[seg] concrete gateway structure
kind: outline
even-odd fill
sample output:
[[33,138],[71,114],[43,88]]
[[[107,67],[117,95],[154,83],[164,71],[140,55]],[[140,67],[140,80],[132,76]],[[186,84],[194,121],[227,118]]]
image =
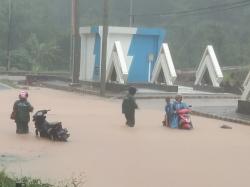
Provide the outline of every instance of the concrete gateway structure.
[[196,85],[200,85],[204,84],[202,82],[205,74],[207,73],[210,79],[211,80],[206,80],[207,82],[211,81],[213,87],[220,87],[220,83],[221,83],[223,79],[223,75],[218,61],[213,48],[211,45],[208,45],[204,53],[198,68],[196,72],[196,79],[194,84]]
[[127,82],[128,74],[128,69],[126,63],[124,54],[122,48],[121,43],[118,41],[117,40],[114,44],[114,46],[111,55],[110,60],[108,63],[106,75],[106,82],[115,82],[123,84]]
[[249,72],[244,82],[244,91],[241,98],[243,100],[248,100],[249,102],[250,98],[250,72]]
[[250,81],[250,70],[243,84],[243,87],[246,88]]
[[157,58],[155,66],[153,71],[152,76],[151,82],[154,83],[166,83],[166,85],[173,85],[175,80],[177,77],[177,76],[174,65],[172,59],[170,51],[167,43],[163,43],[160,52]]
[[[161,29],[135,28],[127,27],[108,27],[107,52],[107,70],[115,70],[115,72],[120,78],[117,78],[117,81],[121,83],[125,82],[130,83],[146,83],[151,81],[148,78],[151,74],[155,64],[156,59],[160,49],[165,37],[165,31]],[[78,80],[82,81],[100,81],[100,72],[102,37],[102,26],[97,26],[95,27],[80,27],[81,43],[80,75]],[[112,64],[116,67],[112,69],[112,65],[110,63],[114,63],[114,51],[119,51],[120,56],[122,55],[123,60],[117,63]],[[119,76],[118,66],[123,67],[123,77],[127,80],[121,80],[121,74]],[[109,74],[106,76],[111,76],[112,72],[106,72]],[[113,57],[113,61],[109,60]],[[127,78],[125,75],[127,70]],[[121,62],[123,64],[118,64]],[[124,62],[126,65],[125,67]]]
[[244,87],[244,91],[242,95],[240,100],[238,100],[238,106],[237,111],[238,113],[250,115],[250,72],[249,72],[245,80],[243,85]]

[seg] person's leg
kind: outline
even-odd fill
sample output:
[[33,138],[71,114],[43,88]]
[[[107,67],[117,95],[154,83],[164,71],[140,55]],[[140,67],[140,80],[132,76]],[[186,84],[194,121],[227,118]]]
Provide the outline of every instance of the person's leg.
[[23,133],[29,133],[29,131],[28,122],[24,122],[23,125]]
[[16,122],[16,132],[17,134],[21,134],[22,133],[21,124],[20,122]]
[[170,125],[170,118],[169,114],[166,114],[166,126],[169,127]]
[[126,125],[128,125],[129,121],[129,117],[128,113],[123,114],[125,115],[126,121]]
[[182,128],[182,125],[184,121],[178,116],[178,128]]
[[163,126],[168,126],[168,119],[167,115],[164,115],[164,120],[162,122]]
[[173,128],[178,128],[179,120],[179,118],[177,114],[174,114],[171,119],[170,127]]
[[135,113],[136,112],[132,111],[128,113],[128,124],[130,127],[134,127],[135,123]]
[[19,133],[21,134],[25,134],[29,132],[28,126],[28,122],[22,122],[18,123],[19,125]]

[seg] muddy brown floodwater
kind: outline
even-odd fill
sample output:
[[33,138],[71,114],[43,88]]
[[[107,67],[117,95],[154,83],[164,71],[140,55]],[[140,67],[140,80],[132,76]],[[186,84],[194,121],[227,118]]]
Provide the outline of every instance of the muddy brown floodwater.
[[[140,108],[136,113],[136,128],[126,128],[124,118],[121,114],[121,101],[116,99],[105,99],[97,97],[43,88],[29,88],[29,99],[36,110],[43,109],[51,109],[47,117],[49,121],[62,121],[63,127],[68,128],[71,135],[68,142],[54,142],[36,137],[34,133],[34,123],[30,122],[30,133],[26,135],[15,135],[15,123],[9,118],[13,103],[17,98],[19,90],[14,89],[4,90],[0,92],[1,105],[0,110],[0,168],[5,168],[8,173],[17,176],[26,176],[38,177],[44,180],[54,182],[83,174],[85,182],[83,186],[92,187],[181,187],[185,186],[194,187],[221,187],[250,186],[249,174],[250,170],[250,127],[217,120],[192,116],[195,129],[191,131],[167,129],[161,126],[161,121],[164,113],[160,109],[145,107],[147,100],[138,101]],[[222,129],[220,125],[231,125],[233,129]]]

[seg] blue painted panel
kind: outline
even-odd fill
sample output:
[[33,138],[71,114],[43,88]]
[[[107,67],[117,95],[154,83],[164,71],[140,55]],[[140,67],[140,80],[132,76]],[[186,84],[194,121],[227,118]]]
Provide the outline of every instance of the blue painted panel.
[[91,27],[91,33],[99,33],[99,27],[98,26],[95,26]]
[[158,38],[157,40],[156,38],[158,45],[157,43],[158,47],[158,52],[160,49],[161,45],[163,42],[166,34],[165,30],[157,28],[138,28],[137,31],[137,33],[135,34],[140,35],[155,36],[159,37]]
[[[154,62],[158,52],[158,36],[154,35],[134,35],[132,39],[131,45],[129,51],[129,56],[133,56],[133,60],[129,70],[128,81],[129,83],[135,82],[140,83],[144,83],[148,82],[148,77],[149,61],[148,57],[150,53],[154,54]],[[153,63],[151,69],[152,72],[153,67]]]
[[[149,62],[148,55],[151,53],[155,54],[154,55],[154,61],[152,62],[151,69],[151,74],[154,67],[155,61],[156,59],[161,46],[164,40],[165,35],[165,31],[161,29],[157,29],[137,28],[137,34],[133,35],[131,43],[128,54],[129,56],[133,56],[133,61],[132,61],[130,69],[129,68],[128,82],[132,83],[133,82],[144,83],[148,82],[148,74]],[[95,33],[96,34],[93,54],[95,55],[93,78],[93,80],[98,81],[100,78],[100,64],[101,44],[101,40],[99,30],[100,27],[96,26],[95,27],[91,27],[91,33]]]

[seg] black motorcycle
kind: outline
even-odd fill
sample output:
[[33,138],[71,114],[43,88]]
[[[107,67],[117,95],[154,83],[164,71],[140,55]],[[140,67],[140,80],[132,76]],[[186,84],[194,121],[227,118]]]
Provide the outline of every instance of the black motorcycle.
[[68,132],[69,131],[65,128],[62,128],[62,126],[61,122],[54,122],[52,123],[47,121],[46,119],[46,115],[49,110],[38,110],[33,116],[33,120],[35,124],[35,129],[36,136],[38,136],[48,138],[55,141],[67,141],[67,140],[70,135]]

